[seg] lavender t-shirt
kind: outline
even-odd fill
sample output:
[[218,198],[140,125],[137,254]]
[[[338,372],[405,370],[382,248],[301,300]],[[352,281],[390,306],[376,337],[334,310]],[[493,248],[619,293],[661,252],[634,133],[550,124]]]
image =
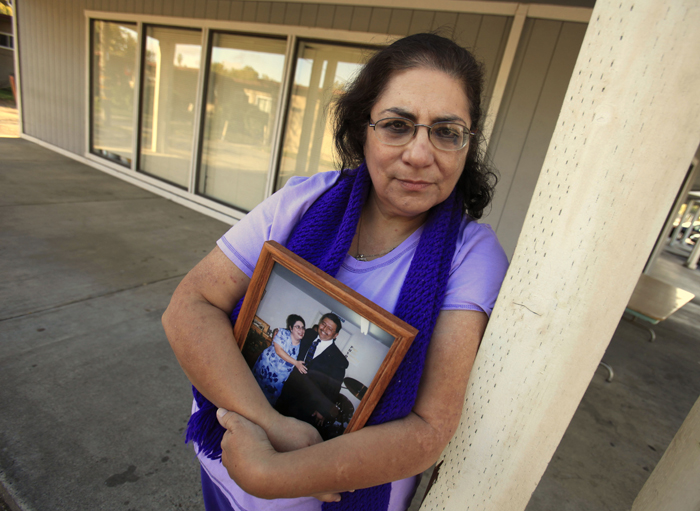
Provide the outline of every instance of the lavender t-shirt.
[[[230,260],[250,278],[252,275],[264,242],[272,239],[285,246],[293,228],[316,199],[336,182],[340,172],[322,172],[307,178],[292,177],[285,187],[266,200],[230,229],[217,243]],[[469,310],[482,311],[490,315],[507,268],[508,261],[494,233],[488,225],[464,218],[452,263],[442,310]],[[390,253],[368,262],[361,262],[347,255],[336,277],[342,282],[388,311],[394,310],[405,277],[422,232],[422,226]],[[213,481],[229,499],[234,509],[244,511],[316,511],[321,509],[321,503],[314,498],[269,500],[258,499],[243,492],[229,477],[220,462],[199,455],[201,464]],[[393,483],[389,511],[405,510],[408,506],[418,480],[416,476]]]

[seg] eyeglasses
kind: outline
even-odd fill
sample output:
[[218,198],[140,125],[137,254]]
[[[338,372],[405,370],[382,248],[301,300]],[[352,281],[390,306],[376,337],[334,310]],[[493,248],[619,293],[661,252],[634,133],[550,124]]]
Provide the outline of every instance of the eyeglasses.
[[374,123],[370,120],[369,125],[381,143],[391,146],[404,146],[416,136],[418,127],[427,127],[429,139],[435,148],[446,151],[457,151],[462,149],[467,145],[470,136],[477,134],[464,125],[452,122],[438,122],[431,125],[417,124],[407,118],[385,118]]

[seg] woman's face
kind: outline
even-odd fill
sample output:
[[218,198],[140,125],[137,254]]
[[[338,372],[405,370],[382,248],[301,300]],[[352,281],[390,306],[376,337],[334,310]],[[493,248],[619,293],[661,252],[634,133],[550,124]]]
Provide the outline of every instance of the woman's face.
[[[381,211],[388,216],[416,217],[426,212],[432,207],[444,201],[455,187],[464,167],[469,145],[458,151],[445,151],[435,148],[429,139],[427,128],[419,127],[416,136],[404,146],[390,146],[382,144],[369,126],[364,148],[367,165],[373,184],[372,195]],[[417,124],[431,125],[440,121],[452,121],[462,124],[471,129],[468,100],[460,82],[441,71],[425,68],[415,68],[395,73],[371,110],[371,122],[390,117],[406,117]]]
[[299,342],[304,335],[305,331],[305,324],[300,321],[296,321],[292,327],[291,332],[291,336],[293,340]]

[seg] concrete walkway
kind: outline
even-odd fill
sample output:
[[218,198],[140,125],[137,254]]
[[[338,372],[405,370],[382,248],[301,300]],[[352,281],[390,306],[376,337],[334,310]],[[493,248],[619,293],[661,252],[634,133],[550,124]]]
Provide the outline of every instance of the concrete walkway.
[[0,140],[0,457],[0,481],[21,509],[55,511],[203,509],[198,482],[198,465],[191,448],[182,442],[191,401],[188,382],[171,352],[159,320],[181,278],[213,247],[216,240],[228,226],[19,138]]
[[[183,433],[190,407],[190,388],[165,339],[159,319],[179,281],[212,247],[228,226],[21,139],[0,138],[0,487],[12,506],[23,511],[164,510],[202,510],[197,462],[190,447],[183,445]],[[527,511],[627,511],[700,393],[700,297],[658,326],[656,344],[647,343],[644,331],[622,321],[605,357],[615,368],[615,381],[607,383],[602,368],[595,376],[543,480],[533,496]],[[660,278],[700,289],[700,272],[685,269],[671,257],[663,256],[658,269]]]

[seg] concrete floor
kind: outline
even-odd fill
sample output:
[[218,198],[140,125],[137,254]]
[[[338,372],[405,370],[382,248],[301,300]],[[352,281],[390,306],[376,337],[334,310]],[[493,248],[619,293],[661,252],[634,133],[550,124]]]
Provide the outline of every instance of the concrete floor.
[[[197,461],[181,439],[190,406],[189,386],[167,344],[159,319],[180,279],[211,247],[228,226],[21,139],[0,138],[0,431],[0,490],[13,508],[26,511],[95,510],[202,510]],[[656,328],[658,340],[649,344],[642,329],[622,321],[604,358],[616,369],[613,383],[607,383],[602,368],[596,375],[527,510],[626,511],[700,393],[700,300],[696,299]],[[665,255],[654,272],[700,295],[700,273],[684,269],[674,257]]]

